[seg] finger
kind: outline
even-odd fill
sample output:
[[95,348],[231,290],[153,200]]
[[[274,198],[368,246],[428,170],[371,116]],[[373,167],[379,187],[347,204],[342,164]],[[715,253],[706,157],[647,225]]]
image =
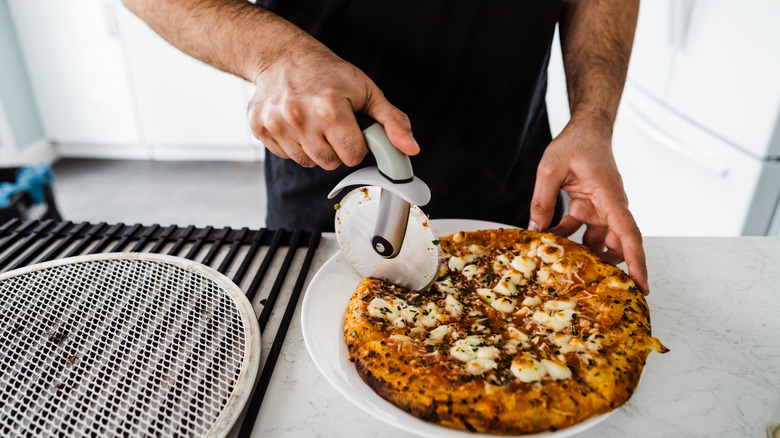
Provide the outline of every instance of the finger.
[[603,261],[615,265],[624,262],[624,256],[622,242],[612,233],[608,233],[605,239],[605,248],[598,252]]
[[385,131],[391,143],[401,151],[407,155],[417,155],[420,151],[420,147],[413,135],[409,118],[406,114],[391,104],[384,96],[377,87],[369,93],[369,97],[363,108],[363,112],[384,126]]
[[579,195],[570,195],[572,198],[568,206],[569,214],[573,216],[583,223],[589,226],[607,227],[607,221],[600,213],[589,198],[576,197]]
[[606,227],[588,225],[583,235],[583,244],[598,254],[604,251],[606,245],[605,242],[609,229]]
[[277,156],[283,159],[290,159],[289,155],[286,154],[283,149],[273,138],[266,136],[255,136],[263,145],[267,149],[272,153]]
[[313,108],[317,123],[309,128],[309,135],[324,139],[333,153],[338,157],[339,161],[351,167],[361,163],[367,152],[367,148],[361,132],[356,122],[351,102],[344,98],[334,99],[331,94],[315,97]]
[[331,170],[335,169],[341,165],[342,161],[334,150],[330,143],[329,144],[321,134],[308,138],[302,145],[303,152],[318,166],[326,170]]
[[348,113],[337,123],[332,123],[324,126],[323,133],[326,141],[330,144],[340,160],[346,165],[352,167],[361,163],[365,157],[368,151],[363,135],[355,119],[354,113],[351,112],[351,106]]
[[634,235],[628,235],[621,239],[621,241],[624,255],[628,269],[629,274],[645,296],[649,293],[649,286],[646,262],[646,257],[642,245],[641,238],[637,239]]
[[282,142],[282,147],[290,158],[291,159],[303,167],[311,168],[317,166],[317,163],[313,161],[311,157],[305,152],[300,144],[288,142]]
[[562,185],[565,173],[557,170],[556,166],[552,166],[543,159],[537,170],[537,175],[530,207],[530,217],[528,229],[534,231],[538,231],[545,230],[551,222],[554,214],[554,210],[559,191]]
[[643,249],[641,233],[633,217],[624,204],[615,201],[621,197],[612,197],[604,201],[606,215],[609,228],[619,242],[614,244],[609,241],[608,235],[607,246],[613,249],[619,250],[627,265],[630,277],[631,276],[645,295],[649,293],[649,287],[646,263],[646,257]]
[[563,237],[569,237],[578,230],[582,226],[582,222],[578,220],[574,217],[570,215],[565,215],[561,220],[558,225],[548,230],[550,232]]

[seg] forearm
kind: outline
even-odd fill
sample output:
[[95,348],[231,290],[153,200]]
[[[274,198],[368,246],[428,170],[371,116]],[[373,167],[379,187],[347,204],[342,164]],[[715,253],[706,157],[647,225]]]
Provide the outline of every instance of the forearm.
[[604,134],[611,136],[613,126],[624,85],[634,37],[639,4],[639,0],[575,0],[564,2],[560,20],[561,43],[572,121],[598,127],[604,130]]
[[231,73],[250,81],[293,46],[296,40],[312,40],[303,31],[284,19],[245,0],[122,0],[126,7],[144,21],[157,33],[175,47],[193,57],[224,71]]

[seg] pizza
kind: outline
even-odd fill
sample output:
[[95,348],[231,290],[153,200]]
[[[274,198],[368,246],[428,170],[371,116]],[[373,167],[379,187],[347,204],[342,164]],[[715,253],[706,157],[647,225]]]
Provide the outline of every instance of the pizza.
[[552,234],[513,229],[500,229],[458,233],[441,239],[442,265],[436,282],[426,291],[414,292],[374,279],[363,279],[350,300],[344,316],[344,335],[350,358],[362,379],[379,395],[400,408],[424,420],[452,428],[492,434],[519,434],[559,430],[614,409],[627,401],[635,389],[650,351],[663,352],[669,351],[651,333],[648,305],[639,289],[623,270],[605,263],[580,244]]

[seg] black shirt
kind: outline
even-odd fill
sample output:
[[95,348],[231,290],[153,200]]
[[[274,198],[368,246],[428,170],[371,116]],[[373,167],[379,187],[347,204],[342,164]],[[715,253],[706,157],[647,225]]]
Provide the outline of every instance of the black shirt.
[[[551,140],[545,102],[549,53],[561,2],[552,0],[460,1],[424,0],[383,1],[375,0],[260,0],[261,4],[306,30],[341,57],[359,67],[378,85],[390,102],[410,116],[414,135],[421,148],[420,154],[411,158],[414,173],[431,187],[432,201],[422,209],[432,218],[460,218],[489,220],[523,227],[527,226],[537,166],[544,150]],[[267,153],[265,166],[268,189],[267,227],[333,230],[334,201],[325,197],[332,187],[355,169],[342,166],[334,171],[305,168]],[[370,155],[361,166],[374,164]],[[561,206],[558,202],[556,219],[560,218]]]

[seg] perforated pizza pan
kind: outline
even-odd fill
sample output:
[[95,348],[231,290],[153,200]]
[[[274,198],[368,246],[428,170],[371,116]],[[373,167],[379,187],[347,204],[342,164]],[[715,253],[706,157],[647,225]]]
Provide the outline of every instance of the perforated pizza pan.
[[225,436],[239,417],[255,382],[260,356],[260,333],[252,307],[240,289],[223,275],[198,263],[174,257],[139,253],[123,253],[75,257],[31,266],[0,275],[0,436]]

